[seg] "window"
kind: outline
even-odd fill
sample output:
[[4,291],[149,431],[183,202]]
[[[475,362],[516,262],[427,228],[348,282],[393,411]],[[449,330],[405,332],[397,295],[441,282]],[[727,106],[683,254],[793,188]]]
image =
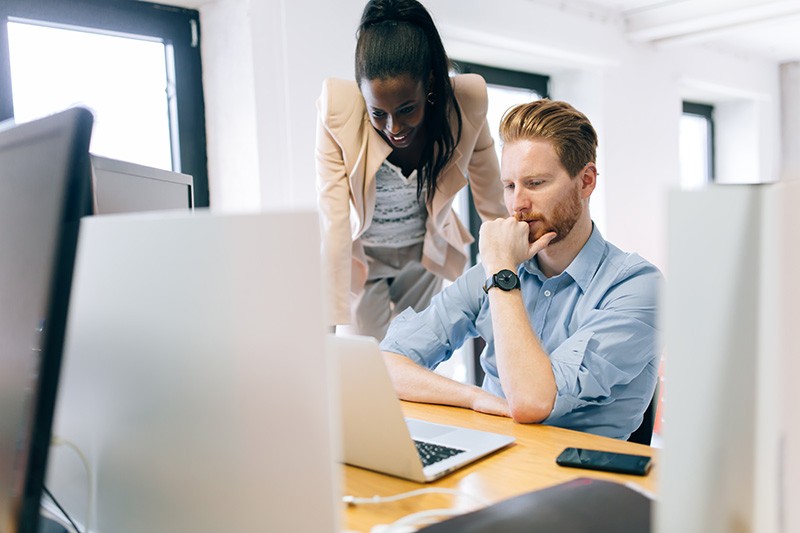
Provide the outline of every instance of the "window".
[[[514,105],[548,97],[549,77],[537,74],[514,71],[459,61],[454,61],[455,70],[462,73],[475,73],[480,75],[486,80],[489,103],[487,114],[487,118],[499,159],[501,152],[501,146],[498,132],[501,119],[506,110]],[[469,215],[463,218],[467,220],[470,231],[476,240],[471,246],[472,265],[477,261],[478,247],[477,238],[481,220],[473,205],[471,192],[467,191],[467,197],[460,204],[462,209],[469,208]]]
[[[480,75],[487,81],[488,104],[487,119],[491,133],[495,141],[495,147],[500,160],[501,148],[498,132],[501,119],[506,110],[514,105],[540,99],[548,96],[549,77],[541,75],[503,69],[454,60],[454,70],[459,73],[475,73]],[[480,385],[483,381],[484,373],[478,361],[484,346],[484,339],[477,338],[454,353],[450,360],[437,367],[437,372],[456,380]],[[478,253],[478,236],[481,220],[474,206],[471,193],[468,188],[461,192],[454,202],[454,208],[475,239],[470,248],[471,264],[476,264]]]
[[684,102],[680,126],[680,145],[681,185],[682,189],[694,189],[715,181],[714,136],[713,106],[704,104],[689,102]]
[[456,71],[463,73],[475,73],[480,75],[486,80],[489,103],[487,115],[491,132],[494,137],[499,158],[501,149],[499,141],[498,132],[501,119],[506,110],[516,104],[528,102],[548,96],[548,89],[549,77],[536,74],[514,71],[464,62],[454,62]]
[[196,206],[208,206],[208,196],[204,111],[199,48],[199,16],[196,11],[138,1],[64,0],[5,0],[0,7],[0,120],[11,118],[23,122],[78,104],[88,106],[96,114],[91,149],[96,154],[150,166],[183,172],[194,176]]

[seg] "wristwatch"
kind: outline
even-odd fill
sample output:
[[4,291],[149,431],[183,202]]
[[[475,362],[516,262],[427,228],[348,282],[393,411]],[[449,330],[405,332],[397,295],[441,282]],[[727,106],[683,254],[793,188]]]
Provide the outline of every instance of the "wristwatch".
[[507,269],[502,269],[487,279],[483,287],[484,292],[488,293],[490,288],[497,287],[505,291],[509,291],[520,288],[520,280],[516,273]]

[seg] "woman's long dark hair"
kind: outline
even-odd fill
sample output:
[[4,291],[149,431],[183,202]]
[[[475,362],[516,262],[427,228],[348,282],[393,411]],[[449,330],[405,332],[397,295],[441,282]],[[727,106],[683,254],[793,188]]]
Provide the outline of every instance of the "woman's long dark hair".
[[[428,136],[418,165],[417,196],[421,197],[424,186],[427,202],[432,200],[436,187],[437,177],[451,159],[461,135],[462,117],[449,77],[450,63],[443,46],[440,36],[428,11],[417,0],[370,0],[364,9],[359,27],[355,58],[355,76],[360,87],[362,80],[386,79],[406,74],[428,86],[428,79],[432,78],[429,90],[432,94],[433,104],[428,100],[425,118]],[[450,122],[451,111],[456,115],[457,130],[454,136]]]

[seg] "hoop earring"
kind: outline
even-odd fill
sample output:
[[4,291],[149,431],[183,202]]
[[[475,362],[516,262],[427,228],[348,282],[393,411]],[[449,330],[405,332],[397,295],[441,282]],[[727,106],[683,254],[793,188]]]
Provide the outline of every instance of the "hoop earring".
[[434,105],[436,101],[435,96],[436,95],[432,92],[429,92],[426,96],[426,100],[430,105]]

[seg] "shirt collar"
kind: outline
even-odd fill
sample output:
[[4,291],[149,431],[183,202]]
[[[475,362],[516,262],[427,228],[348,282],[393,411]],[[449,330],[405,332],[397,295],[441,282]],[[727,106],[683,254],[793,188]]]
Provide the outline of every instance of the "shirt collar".
[[[601,263],[607,253],[607,249],[606,242],[596,225],[592,223],[592,231],[589,238],[577,255],[560,276],[567,274],[577,283],[581,290],[585,292]],[[523,267],[530,273],[535,275],[543,281],[547,279],[540,269],[535,255],[533,258],[523,263]]]

